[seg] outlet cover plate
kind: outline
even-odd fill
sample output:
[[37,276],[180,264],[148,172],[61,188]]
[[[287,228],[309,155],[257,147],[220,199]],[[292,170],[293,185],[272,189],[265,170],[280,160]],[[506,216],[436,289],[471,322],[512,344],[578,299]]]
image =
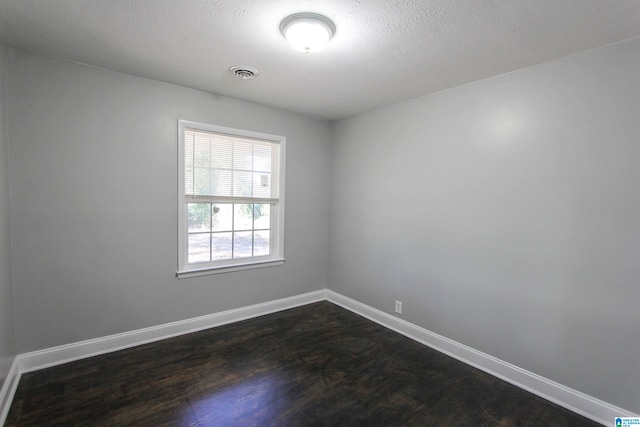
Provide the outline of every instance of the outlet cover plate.
[[400,301],[395,301],[395,312],[399,314],[403,313],[402,312],[402,302]]

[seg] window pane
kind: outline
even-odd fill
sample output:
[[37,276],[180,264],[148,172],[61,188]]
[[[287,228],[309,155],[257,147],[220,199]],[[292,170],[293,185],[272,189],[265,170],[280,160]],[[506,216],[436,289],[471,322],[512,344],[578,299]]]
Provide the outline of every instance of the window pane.
[[189,130],[185,130],[185,145],[184,149],[185,159],[185,165],[187,169],[192,169],[194,162],[194,149],[195,133]]
[[201,195],[212,195],[211,182],[211,170],[207,168],[201,168],[197,167],[199,168],[195,168],[194,190],[194,194]]
[[226,233],[214,233],[212,236],[212,260],[228,259],[232,259],[232,232]]
[[271,229],[271,219],[270,217],[271,205],[267,204],[255,204],[253,209],[254,215],[254,229]]
[[185,194],[189,195],[193,195],[194,193],[194,175],[193,168],[191,167],[186,167],[185,172]]
[[222,136],[214,135],[212,137],[212,167],[231,169],[232,167],[232,156],[233,144],[231,139]]
[[211,167],[211,157],[210,142],[210,138],[209,134],[203,133],[198,133],[195,135],[194,154],[194,162],[195,166],[207,167]]
[[254,256],[266,256],[270,254],[270,230],[264,230],[262,231],[256,231],[254,234]]
[[250,171],[253,167],[253,144],[249,142],[236,141],[234,145],[233,169],[238,169]]
[[233,227],[233,204],[213,204],[213,216],[212,231],[231,231]]
[[253,226],[252,204],[234,204],[234,230],[252,230]]
[[233,196],[240,197],[252,197],[252,178],[253,174],[250,172],[243,172],[233,171]]
[[195,232],[210,231],[211,223],[211,204],[207,203],[188,203],[188,232]]
[[265,173],[253,173],[253,197],[260,198],[271,198],[271,174]]
[[211,195],[222,196],[233,196],[232,181],[232,172],[229,170],[225,170],[213,169],[211,172],[212,187],[212,191]]
[[271,172],[272,168],[272,148],[270,145],[254,144],[254,159],[253,170],[261,172]]
[[201,234],[190,234],[188,237],[188,262],[191,263],[206,262],[210,261],[210,233],[203,233]]
[[253,233],[250,231],[245,232],[234,232],[234,258],[251,257],[253,250],[252,252],[253,241],[252,237]]

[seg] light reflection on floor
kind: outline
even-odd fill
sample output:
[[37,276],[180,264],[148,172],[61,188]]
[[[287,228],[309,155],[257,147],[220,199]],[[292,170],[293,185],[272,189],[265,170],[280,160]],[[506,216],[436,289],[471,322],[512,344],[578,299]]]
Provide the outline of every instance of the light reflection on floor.
[[198,425],[224,426],[251,425],[260,426],[269,425],[287,410],[284,406],[287,401],[284,390],[277,374],[272,373],[260,375],[242,380],[238,383],[225,389],[214,392],[210,395],[199,400],[190,401],[190,413],[188,418],[197,420]]

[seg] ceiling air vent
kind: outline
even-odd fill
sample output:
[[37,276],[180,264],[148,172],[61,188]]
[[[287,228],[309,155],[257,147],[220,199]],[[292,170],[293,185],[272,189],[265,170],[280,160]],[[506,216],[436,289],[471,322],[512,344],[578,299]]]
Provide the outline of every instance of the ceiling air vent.
[[246,66],[233,66],[228,69],[233,75],[244,80],[250,80],[256,78],[260,74],[258,70],[252,67]]

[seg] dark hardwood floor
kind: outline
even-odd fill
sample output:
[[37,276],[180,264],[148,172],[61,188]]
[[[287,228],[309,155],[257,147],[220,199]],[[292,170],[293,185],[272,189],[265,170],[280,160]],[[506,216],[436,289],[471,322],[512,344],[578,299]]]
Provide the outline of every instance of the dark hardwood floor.
[[11,426],[368,426],[598,426],[591,421],[404,337],[328,302],[321,302],[262,317],[91,358],[22,375],[6,424]]

